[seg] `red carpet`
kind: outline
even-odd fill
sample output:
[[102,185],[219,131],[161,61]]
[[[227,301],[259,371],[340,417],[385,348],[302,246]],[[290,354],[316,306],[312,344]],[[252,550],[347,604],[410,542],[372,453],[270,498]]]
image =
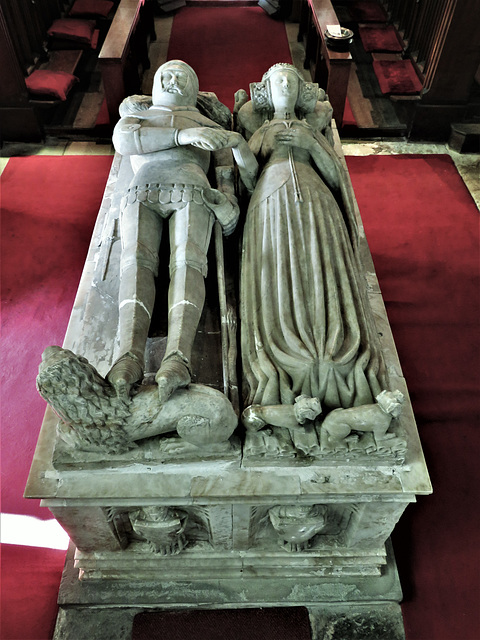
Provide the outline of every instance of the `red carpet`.
[[351,107],[351,104],[347,96],[346,100],[343,120],[343,127],[350,126],[357,126],[357,123]]
[[0,636],[2,640],[50,640],[53,635],[57,613],[57,596],[65,558],[65,551],[31,547],[1,544],[2,557],[1,578],[1,617]]
[[373,156],[367,157],[348,157],[347,161],[403,369],[408,384],[434,491],[432,496],[419,498],[417,504],[409,507],[397,526],[393,538],[405,599],[402,607],[408,640],[477,640],[479,627],[480,575],[478,497],[479,472],[478,467],[480,377],[479,334],[480,303],[479,214],[449,156]]
[[[52,517],[48,509],[40,508],[38,500],[26,500],[22,497],[46,404],[35,391],[35,379],[43,349],[48,345],[62,343],[112,160],[111,156],[37,156],[10,159],[1,179],[2,192],[1,281],[2,324],[0,368],[2,416],[2,513],[21,514],[46,520]],[[2,640],[50,640],[56,615],[56,600],[65,552],[39,548],[2,545]]]
[[174,19],[168,52],[168,59],[181,59],[191,65],[198,74],[201,91],[211,91],[217,94],[218,99],[232,110],[234,103],[234,94],[239,89],[249,90],[249,83],[261,80],[262,75],[272,65],[278,62],[292,62],[286,32],[283,22],[271,19],[260,7],[245,7],[241,8],[225,7],[184,7],[176,14]]
[[[403,609],[408,640],[476,640],[478,627],[479,576],[478,513],[478,444],[479,388],[478,323],[480,318],[478,211],[448,156],[372,156],[347,158],[348,163],[404,371],[408,383],[434,488],[434,496],[420,497],[418,503],[409,507],[394,531],[394,542],[405,598]],[[2,178],[3,231],[2,317],[3,465],[3,512],[50,518],[49,513],[35,502],[21,499],[45,405],[35,391],[34,380],[41,352],[47,344],[61,344],[112,157],[39,157],[10,159]],[[2,589],[2,640],[50,640],[55,616],[55,600],[64,552],[3,544]],[[264,634],[264,640],[276,640],[281,636],[273,623]],[[230,637],[237,639],[234,627],[230,627]],[[189,640],[206,639],[192,633]]]
[[373,60],[373,68],[383,94],[417,94],[422,90],[423,85],[416,73],[411,60]]

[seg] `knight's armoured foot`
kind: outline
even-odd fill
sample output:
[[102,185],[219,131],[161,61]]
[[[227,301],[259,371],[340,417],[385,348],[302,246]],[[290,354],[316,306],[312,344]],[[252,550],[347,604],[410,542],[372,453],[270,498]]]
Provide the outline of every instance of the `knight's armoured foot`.
[[125,398],[129,397],[132,385],[140,381],[143,376],[143,368],[139,358],[132,353],[128,352],[122,356],[115,362],[107,376],[107,378],[114,388],[118,397]]
[[180,356],[175,354],[164,359],[155,377],[157,383],[160,403],[164,404],[172,394],[175,391],[179,388],[186,387],[191,381],[191,377],[189,369],[184,359]]

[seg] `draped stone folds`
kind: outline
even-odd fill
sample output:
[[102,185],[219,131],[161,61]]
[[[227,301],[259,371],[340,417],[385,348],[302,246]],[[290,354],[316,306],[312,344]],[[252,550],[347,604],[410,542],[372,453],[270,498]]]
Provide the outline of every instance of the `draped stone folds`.
[[241,283],[242,361],[245,382],[244,395],[246,404],[292,404],[297,396],[303,394],[319,398],[325,408],[349,407],[372,402],[384,384],[381,358],[364,295],[365,286],[342,213],[332,193],[312,167],[296,160],[295,167],[302,199],[297,201],[288,159],[267,165],[260,179],[248,211],[244,232]]

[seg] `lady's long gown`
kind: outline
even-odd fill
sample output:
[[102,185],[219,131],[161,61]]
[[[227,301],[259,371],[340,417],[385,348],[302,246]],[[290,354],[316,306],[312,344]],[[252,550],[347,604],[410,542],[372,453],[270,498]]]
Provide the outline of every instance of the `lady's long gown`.
[[[291,166],[288,160],[276,160],[266,164],[251,200],[245,223],[242,256],[240,304],[242,358],[245,406],[252,404],[292,404],[297,396],[303,394],[319,398],[325,410],[371,403],[383,387],[381,357],[364,291],[365,287],[342,213],[332,193],[312,166],[296,161],[295,166],[302,201],[296,201]],[[270,125],[271,131],[252,138],[251,145],[260,159],[270,153],[275,125]]]

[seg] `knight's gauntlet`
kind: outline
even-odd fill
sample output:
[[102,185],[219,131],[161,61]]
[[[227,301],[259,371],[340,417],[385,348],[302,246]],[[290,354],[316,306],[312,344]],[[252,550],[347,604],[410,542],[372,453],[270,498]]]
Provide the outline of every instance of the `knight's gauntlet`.
[[235,196],[231,195],[226,195],[217,189],[209,188],[203,189],[203,198],[206,205],[213,213],[222,226],[224,235],[230,235],[234,230],[237,224],[240,212]]

